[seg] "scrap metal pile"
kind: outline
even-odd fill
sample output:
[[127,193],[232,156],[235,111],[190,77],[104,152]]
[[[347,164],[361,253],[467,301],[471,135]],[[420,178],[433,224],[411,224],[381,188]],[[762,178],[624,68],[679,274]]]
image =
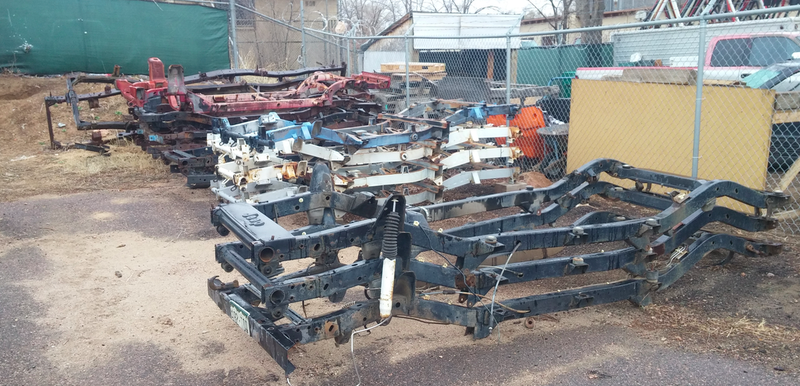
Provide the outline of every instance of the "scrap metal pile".
[[[504,125],[496,126],[486,123],[486,117],[501,115],[513,117],[520,107],[514,105],[492,105],[437,100],[415,105],[397,115],[381,114],[376,117],[360,116],[344,124],[339,121],[327,126],[321,120],[299,124],[281,119],[273,113],[253,121],[232,125],[222,118],[207,139],[214,153],[222,155],[217,167],[218,180],[213,183],[212,189],[223,201],[256,203],[283,197],[306,189],[314,164],[323,163],[333,171],[333,189],[339,192],[369,191],[384,198],[392,191],[403,191],[409,204],[441,201],[444,190],[487,179],[511,179],[519,170],[511,165],[521,154],[513,142],[520,130]],[[495,139],[502,139],[503,145],[498,145]]]
[[[223,236],[231,232],[239,241],[216,245],[216,259],[226,272],[238,271],[249,283],[223,282],[216,276],[208,280],[208,294],[246,333],[255,338],[288,374],[295,369],[287,356],[292,347],[328,338],[342,344],[352,339],[357,329],[373,323],[384,326],[395,316],[429,320],[464,326],[474,338],[486,338],[502,321],[626,300],[643,305],[650,303],[652,293],[668,288],[710,251],[720,250],[750,258],[778,254],[781,246],[703,229],[711,223],[720,223],[752,233],[776,228],[771,212],[789,199],[783,194],[756,191],[731,181],[704,181],[638,169],[614,160],[600,159],[579,168],[548,188],[523,190],[410,208],[405,196],[396,193],[381,202],[374,194],[359,192],[348,194],[336,191],[336,176],[322,163],[315,164],[307,192],[256,204],[240,203],[224,204],[212,210],[212,223]],[[620,269],[628,274],[628,279],[511,299],[494,296],[500,287],[536,280]],[[552,226],[555,222],[594,195],[661,211],[645,218],[631,218],[605,210],[586,214],[567,226]],[[507,264],[513,254],[536,249],[605,243],[624,241],[627,247],[609,251],[607,244],[597,246],[596,252]],[[516,207],[520,214],[483,220],[441,230],[435,222]],[[316,297],[338,302],[346,298],[351,301],[333,312],[306,318],[297,306]],[[305,212],[309,226],[287,230],[276,223],[279,218]],[[340,262],[339,251],[351,247],[361,248],[358,260],[350,265]],[[719,204],[717,200],[726,197],[751,210],[747,214]],[[284,263],[303,259],[304,269],[286,273]],[[364,219],[344,224],[336,223],[339,213],[347,213]],[[656,194],[652,184],[677,190],[670,194]],[[435,263],[419,255],[430,250],[442,260]],[[622,181],[618,184],[601,180],[602,173]],[[500,261],[506,264],[485,266],[486,261]]]
[[[119,76],[82,75],[69,77],[67,96],[45,98],[50,128],[49,107],[57,103],[70,102],[78,130],[120,129],[119,137],[128,137],[155,157],[161,158],[176,172],[186,175],[189,187],[210,187],[222,201],[255,203],[305,191],[314,165],[322,161],[334,172],[336,190],[340,192],[370,191],[384,197],[393,191],[405,192],[409,203],[440,202],[445,190],[487,179],[513,179],[519,172],[512,165],[522,152],[513,144],[520,131],[505,124],[505,117],[511,120],[520,108],[515,105],[495,105],[437,100],[416,104],[396,115],[381,114],[382,106],[374,103],[372,90],[389,88],[389,76],[366,73],[346,77],[323,71],[344,71],[344,67],[316,68],[282,72],[269,72],[257,70],[223,70],[185,77],[181,65],[171,65],[165,75],[163,63],[157,57],[148,60],[149,79],[139,81]],[[98,106],[98,99],[120,94],[128,103],[130,116],[122,122],[88,122],[81,119],[79,101],[88,101],[91,106]],[[74,85],[81,82],[113,82],[117,88],[94,94],[76,95]],[[247,75],[277,78],[279,82],[270,84],[209,83],[213,80],[228,80]],[[104,151],[98,132],[98,143],[79,145],[83,148]],[[489,116],[504,118],[502,124],[487,124]]]
[[[53,138],[52,122],[49,107],[58,103],[70,103],[78,130],[120,129],[119,137],[127,137],[156,157],[162,158],[171,165],[174,171],[186,174],[190,186],[198,187],[207,186],[214,177],[215,158],[206,147],[207,135],[218,118],[223,117],[234,123],[245,122],[271,112],[277,112],[283,119],[300,120],[324,120],[330,115],[337,117],[344,112],[359,114],[376,114],[381,111],[380,106],[372,102],[368,88],[388,88],[388,77],[367,73],[344,77],[345,67],[325,67],[275,72],[256,70],[221,70],[184,77],[182,65],[171,65],[165,76],[164,66],[158,58],[148,59],[149,76],[146,80],[138,80],[120,76],[118,71],[110,75],[74,75],[67,78],[68,92],[66,96],[50,96],[45,99],[52,147],[60,146]],[[80,115],[79,101],[88,101],[91,108],[99,106],[99,99],[120,95],[128,101],[129,111],[124,120],[107,122],[84,121]],[[78,95],[73,88],[77,83],[109,83],[104,92]],[[242,76],[252,76],[278,79],[276,83],[234,83],[234,79]],[[78,146],[103,151],[100,143]],[[329,71],[341,72],[337,76]],[[228,83],[216,83],[222,79]],[[112,82],[117,88],[111,89]]]
[[[148,80],[136,80],[118,76],[69,76],[67,96],[46,98],[48,123],[54,148],[50,105],[70,102],[79,130],[115,129],[186,176],[190,187],[209,186],[224,203],[211,211],[211,222],[222,236],[232,233],[239,241],[216,245],[215,258],[225,272],[238,271],[248,282],[225,282],[214,276],[207,281],[209,296],[289,374],[295,369],[288,356],[292,347],[324,339],[351,343],[355,333],[387,324],[396,316],[461,325],[476,339],[487,337],[503,321],[625,300],[646,306],[654,292],[668,288],[712,250],[728,250],[727,262],[737,254],[747,257],[776,255],[782,246],[709,230],[706,225],[720,223],[752,233],[776,228],[771,212],[789,199],[785,194],[756,191],[731,181],[705,181],[638,169],[614,160],[598,159],[572,172],[548,188],[520,190],[441,203],[445,190],[487,179],[513,179],[519,171],[513,164],[518,157],[539,154],[543,170],[563,160],[567,148],[550,144],[550,154],[517,140],[528,130],[548,128],[545,138],[562,136],[566,125],[555,125],[537,108],[436,99],[414,104],[397,114],[382,113],[383,107],[373,102],[373,90],[389,88],[389,77],[367,73],[344,77],[344,67],[303,69],[295,71],[224,70],[184,77],[182,66],[171,65],[166,75],[159,59],[150,58]],[[627,273],[627,279],[510,299],[495,296],[500,288],[536,280],[617,270]],[[594,195],[659,211],[643,218],[629,218],[621,213],[598,211],[585,214],[566,226],[563,217]],[[80,117],[78,103],[84,100],[97,107],[98,99],[120,94],[127,100],[130,116],[121,122],[85,122]],[[595,252],[570,255],[575,249],[564,248],[560,256],[534,260],[514,259],[515,253],[594,244]],[[347,303],[330,313],[301,314],[296,306],[314,298]],[[82,82],[115,83],[101,93],[77,95],[73,85]],[[279,226],[278,218],[304,213],[309,224],[293,230]],[[277,84],[234,83],[234,78],[249,75],[278,78]],[[340,257],[341,250],[358,247],[358,260],[345,264]],[[443,230],[437,222],[467,217],[459,226]],[[524,126],[507,124],[528,114],[537,123]],[[287,273],[288,262],[300,260],[305,268]],[[490,216],[509,208],[518,208],[518,214]],[[82,147],[103,151],[102,141]],[[607,251],[612,242],[624,242],[624,247]]]

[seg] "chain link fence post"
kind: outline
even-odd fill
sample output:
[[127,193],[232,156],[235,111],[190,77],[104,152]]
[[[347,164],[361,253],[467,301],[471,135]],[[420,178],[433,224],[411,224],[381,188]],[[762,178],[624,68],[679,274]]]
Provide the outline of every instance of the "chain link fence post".
[[[511,104],[511,31],[509,30],[506,34],[506,83],[506,104]],[[521,101],[521,104],[524,104],[524,101]]]
[[707,23],[705,16],[710,9],[712,4],[709,4],[702,12],[703,19],[700,20],[699,35],[696,82],[696,96],[694,124],[692,159],[692,178],[698,179],[699,161],[699,153],[701,128],[702,106],[703,93],[705,60],[706,52],[706,29]]
[[228,8],[230,25],[229,32],[229,37],[230,43],[232,50],[232,68],[239,68],[239,57],[237,41],[237,14],[236,16],[237,9],[236,4],[236,0],[229,0],[229,10]]
[[703,97],[703,89],[704,81],[703,79],[705,63],[705,55],[706,49],[705,45],[706,27],[705,19],[700,22],[698,57],[697,61],[696,90],[693,142],[692,159],[692,178],[698,179],[699,159],[700,136],[701,130],[702,103]]
[[404,85],[405,89],[405,98],[406,108],[410,106],[410,89],[409,85],[410,73],[410,61],[409,57],[410,47],[409,43],[408,34],[404,36],[405,53],[404,57],[405,73]]
[[353,38],[352,37],[348,37],[347,39],[346,37],[347,45],[346,49],[347,55],[347,74],[348,76],[352,75],[353,72],[352,67],[352,58],[351,47]]
[[404,59],[405,61],[405,78],[404,82],[405,92],[405,103],[407,108],[411,105],[410,86],[409,88],[410,78],[410,64],[411,60],[408,56],[412,54],[411,47],[409,37],[409,33],[413,34],[414,24],[413,21],[411,25],[404,35],[405,51]]
[[305,19],[304,8],[305,0],[300,0],[300,11],[301,33],[301,45],[302,65],[305,69],[307,67],[306,42]]
[[342,49],[343,45],[346,40],[340,36],[335,38],[336,43],[336,54],[334,55],[336,62],[337,65],[342,63],[343,62],[342,57]]

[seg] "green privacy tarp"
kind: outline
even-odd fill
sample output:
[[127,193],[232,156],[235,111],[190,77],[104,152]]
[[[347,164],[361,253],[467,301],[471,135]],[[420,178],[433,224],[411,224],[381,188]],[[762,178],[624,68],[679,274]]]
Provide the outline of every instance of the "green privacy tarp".
[[542,47],[519,49],[517,82],[525,84],[547,85],[552,78],[561,76],[565,72],[572,72],[581,67],[608,67],[613,65],[613,46],[609,44],[600,44],[596,45],[577,45]]
[[182,64],[187,74],[229,67],[227,11],[196,5],[171,4],[132,0],[0,0],[0,28],[0,67],[6,70],[30,74],[58,74],[76,71],[94,73],[110,73],[117,64],[125,74],[147,74],[147,58],[159,57],[165,65]]

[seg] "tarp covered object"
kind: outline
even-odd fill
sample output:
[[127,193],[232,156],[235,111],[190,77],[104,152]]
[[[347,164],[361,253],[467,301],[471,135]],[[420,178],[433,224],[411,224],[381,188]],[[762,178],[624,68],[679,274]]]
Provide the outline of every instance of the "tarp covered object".
[[123,74],[146,74],[148,57],[159,57],[165,65],[182,64],[187,74],[229,67],[228,34],[228,16],[226,11],[197,5],[171,4],[131,0],[0,0],[0,68],[31,74],[59,74],[75,71],[93,73],[111,73],[115,65],[120,65]]

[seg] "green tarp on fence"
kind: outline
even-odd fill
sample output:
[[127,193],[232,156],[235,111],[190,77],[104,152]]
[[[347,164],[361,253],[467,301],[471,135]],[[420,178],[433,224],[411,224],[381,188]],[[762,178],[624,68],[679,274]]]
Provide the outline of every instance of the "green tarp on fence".
[[549,47],[540,47],[519,49],[517,82],[525,84],[547,85],[549,80],[560,75],[565,72],[572,72],[581,67],[609,67],[613,65],[613,48],[611,44],[600,44],[596,45],[576,45]]
[[124,74],[146,74],[148,57],[159,57],[165,65],[182,64],[187,74],[229,67],[227,11],[196,5],[170,4],[130,0],[0,0],[0,28],[0,68],[28,74],[58,74],[76,71],[94,73],[110,73],[117,63]]

